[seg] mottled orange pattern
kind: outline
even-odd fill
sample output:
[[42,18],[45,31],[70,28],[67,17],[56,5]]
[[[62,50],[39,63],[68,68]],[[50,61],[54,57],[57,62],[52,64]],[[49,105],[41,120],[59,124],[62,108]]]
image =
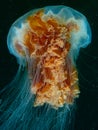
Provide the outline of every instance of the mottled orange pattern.
[[53,16],[45,18],[43,17],[44,15],[44,11],[42,10],[36,13],[36,14],[29,16],[27,20],[29,24],[30,28],[27,32],[24,37],[24,44],[27,48],[29,50],[29,54],[30,58],[34,59],[34,61],[31,65],[32,69],[36,70],[33,72],[31,72],[32,78],[32,93],[36,95],[34,106],[37,106],[42,105],[45,103],[47,103],[51,105],[55,108],[61,107],[65,104],[71,104],[74,102],[74,98],[78,97],[79,92],[78,85],[78,80],[77,71],[73,64],[72,63],[69,53],[71,47],[70,40],[70,34],[73,29],[77,30],[78,28],[75,24],[71,22],[67,24],[62,24]]

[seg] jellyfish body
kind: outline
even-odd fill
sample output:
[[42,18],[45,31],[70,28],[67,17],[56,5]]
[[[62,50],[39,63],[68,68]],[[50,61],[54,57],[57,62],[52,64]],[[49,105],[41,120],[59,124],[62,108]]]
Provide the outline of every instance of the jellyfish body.
[[2,124],[1,128],[4,129],[30,130],[52,130],[57,129],[55,130],[74,129],[70,125],[71,118],[69,113],[72,113],[74,108],[73,106],[75,99],[79,96],[78,79],[78,74],[75,63],[77,57],[79,53],[80,48],[86,47],[91,41],[91,32],[90,27],[85,16],[73,9],[69,7],[63,6],[49,6],[39,9],[33,10],[29,12],[17,20],[12,26],[9,32],[7,42],[8,47],[11,54],[15,55],[20,66],[16,77],[12,83],[4,89],[1,93],[7,93],[8,97],[6,100],[5,96],[1,106],[2,114],[1,118]]

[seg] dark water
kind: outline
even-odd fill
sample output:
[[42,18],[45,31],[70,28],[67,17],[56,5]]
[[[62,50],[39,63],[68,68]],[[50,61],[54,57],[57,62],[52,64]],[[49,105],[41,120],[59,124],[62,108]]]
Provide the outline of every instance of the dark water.
[[12,80],[16,73],[18,68],[15,57],[11,56],[7,48],[6,42],[7,34],[9,30],[10,27],[15,20],[30,10],[34,8],[37,8],[49,5],[60,5],[60,4],[64,5],[69,6],[79,11],[84,14],[87,18],[89,23],[90,23],[92,31],[92,41],[90,45],[86,48],[81,50],[77,62],[77,66],[79,73],[79,84],[81,92],[79,99],[77,101],[77,109],[75,123],[75,130],[98,130],[98,4],[97,0],[88,0],[90,1],[82,0],[22,0],[2,0],[4,1],[0,1],[0,87],[1,89]]

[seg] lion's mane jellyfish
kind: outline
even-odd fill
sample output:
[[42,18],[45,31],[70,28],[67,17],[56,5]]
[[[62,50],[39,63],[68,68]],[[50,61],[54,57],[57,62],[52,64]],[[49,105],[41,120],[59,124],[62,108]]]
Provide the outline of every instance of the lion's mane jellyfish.
[[79,95],[80,91],[78,85],[78,74],[76,66],[76,61],[80,48],[86,47],[91,41],[91,32],[90,27],[85,16],[73,9],[65,6],[50,6],[39,9],[33,10],[24,15],[17,20],[12,26],[10,30],[8,35],[7,42],[8,48],[11,54],[12,54],[16,57],[19,64],[19,69],[14,80],[1,91],[2,98],[1,101],[1,129],[4,130],[15,130],[13,129],[20,130],[69,130],[69,129],[73,130],[73,125],[74,117],[73,113],[75,108],[74,103],[75,105],[75,100]]

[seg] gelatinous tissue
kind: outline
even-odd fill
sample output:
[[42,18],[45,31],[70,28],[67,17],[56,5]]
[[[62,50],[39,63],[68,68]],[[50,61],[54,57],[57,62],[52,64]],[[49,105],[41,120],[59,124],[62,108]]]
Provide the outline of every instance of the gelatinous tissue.
[[[5,89],[1,93],[5,93],[9,94],[1,104],[2,118],[2,128],[11,129],[15,127],[16,129],[29,130],[29,125],[31,130],[51,130],[55,129],[60,130],[65,130],[65,128],[68,130],[69,126],[68,126],[70,118],[68,113],[74,105],[75,99],[79,96],[78,73],[76,66],[76,60],[79,54],[80,48],[85,48],[91,41],[91,30],[88,22],[85,16],[77,11],[69,7],[60,5],[61,6],[48,6],[43,8],[32,10],[15,21],[15,22],[10,29],[8,36],[7,41],[8,48],[11,54],[12,54],[16,57],[19,64],[19,68],[18,72],[16,76],[10,85],[5,86]],[[42,120],[39,122],[39,126],[37,126],[37,120]],[[59,116],[63,113],[62,120]],[[21,118],[25,123],[20,123]],[[26,116],[28,116],[28,120],[26,124],[26,117]],[[17,126],[18,122],[21,125]],[[43,123],[45,119],[46,124]],[[12,124],[15,123],[16,127]]]

